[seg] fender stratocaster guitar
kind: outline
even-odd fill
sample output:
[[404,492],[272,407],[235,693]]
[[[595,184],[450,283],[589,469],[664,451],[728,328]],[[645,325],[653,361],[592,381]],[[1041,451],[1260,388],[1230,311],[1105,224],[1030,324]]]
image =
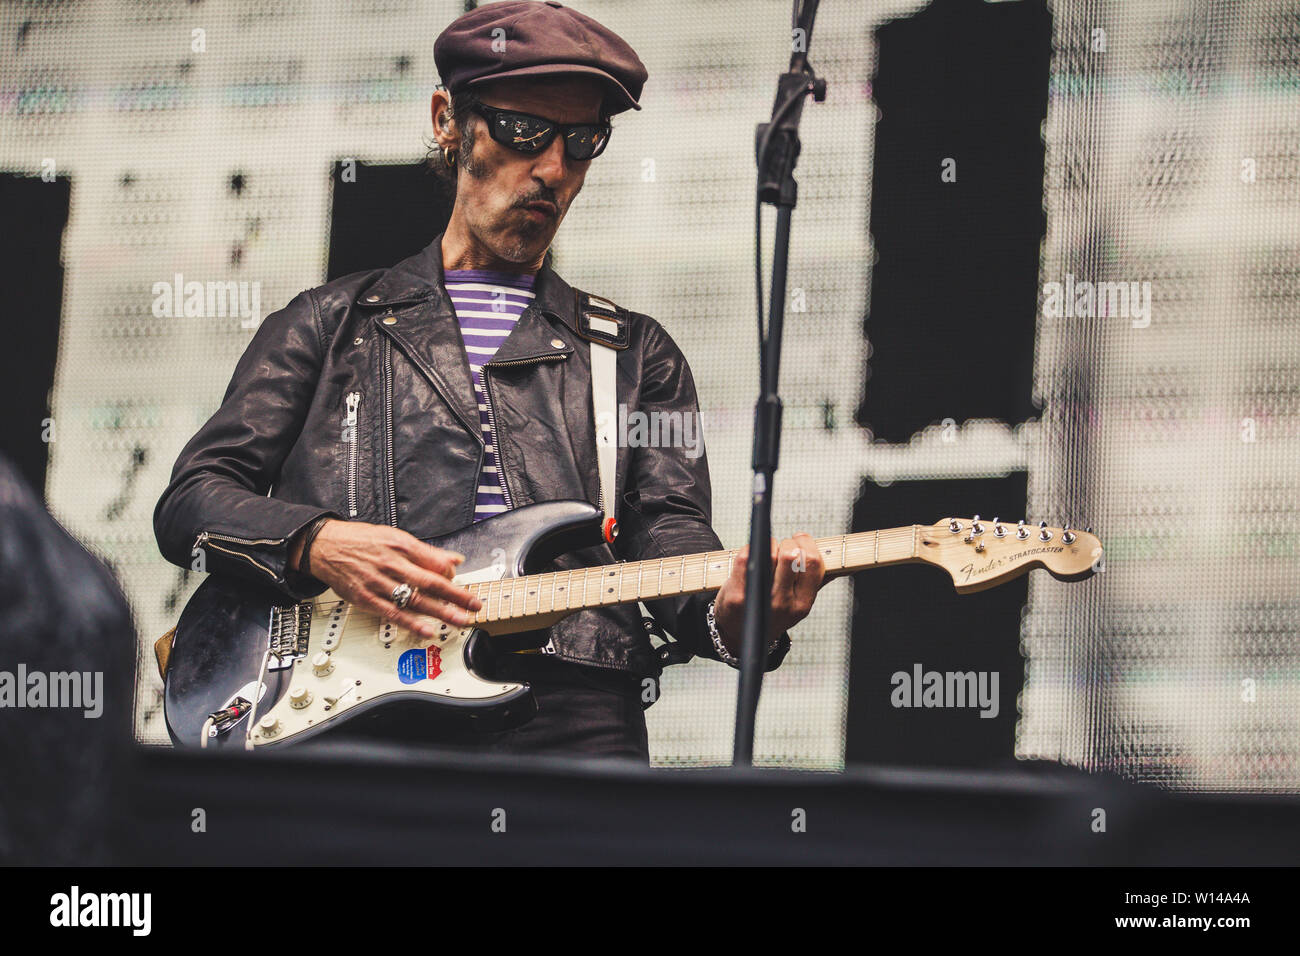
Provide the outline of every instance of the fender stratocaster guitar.
[[[400,701],[416,700],[468,717],[485,730],[507,728],[528,720],[537,711],[528,684],[484,679],[494,643],[510,643],[502,636],[538,632],[534,646],[546,641],[545,628],[582,609],[718,590],[729,576],[735,549],[561,571],[543,571],[555,556],[601,542],[602,512],[586,501],[564,500],[519,507],[427,543],[466,555],[454,580],[484,602],[470,626],[441,625],[432,641],[346,602],[330,590],[310,601],[288,604],[282,592],[213,575],[195,592],[178,621],[165,682],[165,713],[169,734],[177,745],[270,748],[314,736],[368,711]],[[1097,537],[1084,531],[981,521],[976,517],[817,539],[827,580],[869,568],[912,562],[933,563],[950,573],[959,592],[973,592],[1001,584],[1039,566],[1063,581],[1090,577],[1103,551]]]

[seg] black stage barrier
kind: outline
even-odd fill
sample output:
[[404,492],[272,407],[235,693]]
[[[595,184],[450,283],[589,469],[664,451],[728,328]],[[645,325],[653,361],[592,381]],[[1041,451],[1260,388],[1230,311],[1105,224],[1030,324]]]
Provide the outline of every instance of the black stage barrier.
[[1291,865],[1300,855],[1300,798],[1170,793],[1041,763],[1002,773],[856,768],[841,774],[785,771],[670,770],[542,758],[453,758],[386,745],[318,754],[199,753],[141,749],[134,753],[129,810],[116,837],[121,862],[134,864],[429,865],[550,864],[650,865],[859,864],[952,865]]

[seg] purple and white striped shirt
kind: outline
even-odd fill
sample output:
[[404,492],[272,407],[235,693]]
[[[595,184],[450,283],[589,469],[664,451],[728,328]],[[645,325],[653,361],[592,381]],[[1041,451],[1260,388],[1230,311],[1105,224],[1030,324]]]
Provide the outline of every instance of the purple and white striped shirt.
[[486,449],[483,468],[477,486],[474,522],[505,511],[506,505],[488,408],[488,399],[482,379],[482,366],[490,361],[534,296],[533,288],[535,277],[531,275],[484,270],[447,270],[444,274],[445,285],[460,323],[477,400],[480,425]]

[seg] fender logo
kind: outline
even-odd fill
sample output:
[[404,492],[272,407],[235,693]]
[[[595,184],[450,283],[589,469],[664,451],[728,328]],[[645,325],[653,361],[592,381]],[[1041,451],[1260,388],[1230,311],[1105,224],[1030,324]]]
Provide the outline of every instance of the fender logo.
[[1015,564],[1032,555],[1047,553],[1060,553],[1065,549],[1061,546],[1042,546],[1025,549],[1005,557],[993,558],[983,565],[968,564],[959,569],[959,573],[964,575],[962,583],[966,583],[973,577],[983,576],[1006,566]]

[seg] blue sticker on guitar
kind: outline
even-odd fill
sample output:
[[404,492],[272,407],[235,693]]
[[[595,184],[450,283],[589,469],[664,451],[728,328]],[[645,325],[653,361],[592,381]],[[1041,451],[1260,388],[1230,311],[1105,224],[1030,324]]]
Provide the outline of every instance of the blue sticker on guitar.
[[406,684],[413,684],[425,679],[436,679],[441,672],[440,651],[436,645],[425,648],[409,650],[401,654],[398,660],[398,674],[400,681]]
[[402,683],[411,684],[424,679],[428,676],[427,656],[425,649],[421,648],[407,651],[400,655],[398,662],[398,676]]

